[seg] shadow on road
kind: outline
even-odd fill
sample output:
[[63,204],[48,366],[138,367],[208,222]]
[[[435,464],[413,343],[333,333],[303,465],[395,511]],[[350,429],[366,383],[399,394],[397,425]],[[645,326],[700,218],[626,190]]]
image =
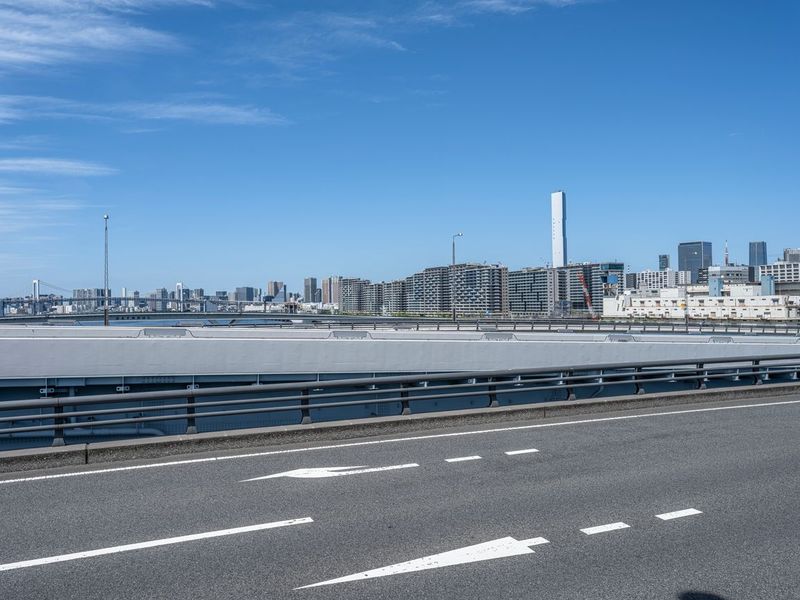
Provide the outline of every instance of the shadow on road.
[[678,599],[681,600],[726,600],[724,597],[716,594],[697,591],[687,591],[679,594]]

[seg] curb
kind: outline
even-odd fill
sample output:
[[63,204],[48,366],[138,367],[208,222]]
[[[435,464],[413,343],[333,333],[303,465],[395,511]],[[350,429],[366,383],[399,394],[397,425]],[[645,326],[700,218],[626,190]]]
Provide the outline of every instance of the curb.
[[745,386],[734,389],[718,389],[672,392],[582,400],[549,402],[526,405],[459,410],[289,426],[246,429],[120,441],[70,445],[63,447],[39,448],[0,452],[0,473],[173,456],[178,454],[342,440],[414,432],[479,424],[550,418],[647,408],[782,396],[800,393],[800,383]]

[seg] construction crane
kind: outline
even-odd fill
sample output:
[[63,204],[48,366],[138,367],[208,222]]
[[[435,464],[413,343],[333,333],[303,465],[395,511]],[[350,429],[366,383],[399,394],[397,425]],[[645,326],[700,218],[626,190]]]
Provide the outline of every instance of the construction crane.
[[579,272],[577,275],[578,279],[581,284],[583,292],[585,302],[587,306],[592,320],[598,320],[599,318],[593,307],[590,292],[583,273]]

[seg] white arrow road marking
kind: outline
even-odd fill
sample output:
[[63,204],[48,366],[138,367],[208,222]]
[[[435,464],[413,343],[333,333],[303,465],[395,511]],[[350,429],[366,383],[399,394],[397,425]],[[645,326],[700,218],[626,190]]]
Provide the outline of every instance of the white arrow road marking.
[[313,522],[313,518],[302,518],[215,531],[163,539],[74,553],[4,564],[0,564],[0,572],[29,567],[93,557],[148,548],[194,541],[204,539],[238,534]]
[[665,521],[683,517],[695,515],[702,514],[702,512],[693,508],[682,510],[656,515],[657,518]]
[[593,535],[606,532],[622,529],[629,528],[630,526],[622,521],[614,523],[603,525],[586,528],[579,530],[588,535]]
[[416,463],[410,463],[406,464],[396,465],[382,467],[366,468],[362,466],[327,467],[298,469],[266,476],[259,477],[243,480],[240,482],[248,482],[285,477],[296,478],[324,478],[369,473],[418,467],[420,465]]
[[296,588],[301,589],[400,574],[432,569],[534,553],[530,546],[549,543],[546,539],[542,537],[521,541],[511,537],[506,537],[491,541],[384,567]]

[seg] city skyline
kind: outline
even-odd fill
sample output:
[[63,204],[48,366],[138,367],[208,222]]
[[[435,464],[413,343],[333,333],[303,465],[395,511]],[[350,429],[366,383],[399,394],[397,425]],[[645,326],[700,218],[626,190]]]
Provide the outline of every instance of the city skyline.
[[[110,286],[144,290],[176,281],[230,289],[248,281],[262,288],[267,278],[280,278],[299,291],[304,277],[343,272],[384,281],[432,264],[447,264],[451,235],[459,231],[458,260],[507,264],[512,269],[546,264],[550,255],[549,206],[543,199],[555,188],[569,191],[569,258],[574,261],[623,260],[632,271],[652,268],[657,257],[683,240],[731,241],[731,260],[747,263],[746,244],[754,238],[767,241],[772,263],[783,247],[798,246],[792,218],[761,219],[758,233],[750,231],[758,210],[767,203],[772,217],[787,215],[800,203],[797,169],[800,83],[784,74],[799,51],[800,6],[787,0],[768,3],[595,1],[438,2],[370,3],[335,1],[324,6],[250,3],[128,0],[124,3],[16,3],[0,5],[0,27],[24,29],[16,43],[0,42],[0,296],[28,293],[33,278],[70,288],[102,286],[102,214],[111,215]],[[113,35],[87,43],[90,25],[100,23]]]

